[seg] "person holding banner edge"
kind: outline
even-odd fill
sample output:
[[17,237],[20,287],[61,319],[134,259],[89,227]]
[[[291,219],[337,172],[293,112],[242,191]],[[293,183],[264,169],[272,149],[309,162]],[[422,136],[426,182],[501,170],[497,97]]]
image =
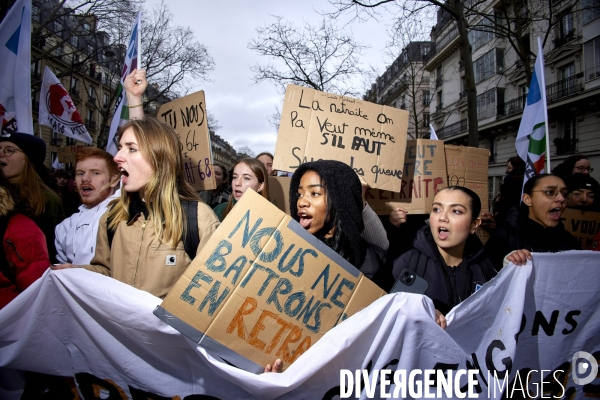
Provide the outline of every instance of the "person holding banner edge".
[[539,174],[529,179],[524,185],[523,192],[522,205],[518,208],[513,208],[500,228],[492,235],[486,244],[485,248],[495,268],[499,270],[510,262],[520,265],[526,263],[531,257],[531,252],[555,252],[571,250],[581,250],[578,241],[564,227],[560,218],[566,206],[566,200],[568,193],[567,186],[561,178],[550,174]]
[[[482,244],[475,232],[481,221],[480,217],[481,203],[479,196],[468,188],[460,186],[451,186],[441,190],[435,195],[428,224],[419,230],[413,243],[413,249],[394,259],[392,275],[397,280],[405,269],[413,270],[428,282],[428,287],[424,294],[432,300],[436,309],[436,323],[445,330],[446,326],[445,314],[480,288],[497,274],[486,254]],[[416,267],[425,257],[424,268],[421,272]]]

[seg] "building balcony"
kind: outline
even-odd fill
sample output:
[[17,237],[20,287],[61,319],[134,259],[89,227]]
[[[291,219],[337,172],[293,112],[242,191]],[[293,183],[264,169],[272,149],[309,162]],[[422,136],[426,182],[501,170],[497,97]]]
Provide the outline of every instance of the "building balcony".
[[505,102],[504,107],[504,116],[508,117],[512,115],[518,114],[523,112],[524,106],[526,102],[526,95],[523,95],[509,101]]
[[558,48],[575,39],[576,38],[575,33],[575,29],[574,28],[552,40],[555,48]]
[[468,130],[468,126],[467,119],[462,119],[462,120],[444,127],[439,130],[436,133],[439,139],[447,138],[459,134]]
[[584,90],[584,86],[582,82],[583,72],[576,75],[568,78],[566,78],[552,84],[546,86],[547,103],[550,104],[572,96],[578,94]]
[[435,45],[436,51],[439,52],[443,50],[445,46],[449,44],[452,40],[458,37],[458,30],[457,26],[455,26],[449,30],[446,34],[439,38],[436,38]]

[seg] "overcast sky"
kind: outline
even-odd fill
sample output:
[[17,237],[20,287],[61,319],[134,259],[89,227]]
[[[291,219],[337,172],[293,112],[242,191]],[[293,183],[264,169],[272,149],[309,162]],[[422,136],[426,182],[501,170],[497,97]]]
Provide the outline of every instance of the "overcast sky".
[[[274,127],[268,122],[268,117],[274,113],[282,97],[273,84],[267,83],[254,84],[251,65],[272,61],[247,48],[249,41],[257,36],[255,28],[274,21],[271,15],[281,16],[287,21],[292,21],[299,26],[306,22],[317,25],[323,17],[317,11],[332,10],[327,1],[285,0],[224,0],[220,1],[208,0],[169,0],[167,3],[177,24],[188,26],[193,29],[199,42],[206,45],[215,62],[215,69],[210,75],[212,81],[196,86],[205,91],[207,109],[218,121],[221,128],[216,132],[236,149],[247,145],[257,154],[263,151],[274,152],[277,137]],[[364,66],[373,65],[381,72],[385,70],[386,62],[384,51],[385,45],[388,40],[386,22],[369,21],[365,23],[354,23],[351,28],[354,38],[362,44],[372,46],[364,52],[363,60]],[[156,1],[147,1],[146,7],[150,8]],[[360,88],[359,81],[356,88]]]

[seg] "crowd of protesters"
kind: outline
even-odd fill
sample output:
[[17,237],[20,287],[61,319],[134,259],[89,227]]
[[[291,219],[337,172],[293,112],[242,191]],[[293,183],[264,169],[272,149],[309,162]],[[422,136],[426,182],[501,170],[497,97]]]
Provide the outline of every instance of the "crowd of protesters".
[[[54,171],[52,178],[44,166],[47,145],[39,137],[22,133],[11,133],[0,136],[0,233],[4,242],[0,249],[0,307],[4,307],[37,279],[48,269],[83,268],[106,275],[159,297],[164,297],[249,188],[269,200],[269,177],[279,175],[273,168],[273,156],[269,153],[239,160],[229,172],[224,165],[214,164],[216,189],[196,193],[185,179],[178,137],[171,127],[141,113],[141,97],[147,85],[144,71],[134,71],[125,81],[131,120],[118,131],[118,152],[114,157],[96,148],[84,148],[77,153],[74,176],[63,170]],[[299,224],[388,292],[402,272],[409,269],[422,276],[429,284],[425,294],[435,303],[437,324],[445,328],[445,314],[480,288],[510,262],[523,266],[532,257],[531,252],[553,252],[579,249],[579,243],[562,225],[561,216],[566,207],[598,212],[600,204],[595,201],[600,185],[589,175],[592,170],[589,160],[582,156],[571,156],[553,170],[553,174],[540,174],[523,183],[526,165],[517,157],[509,158],[505,177],[491,214],[481,213],[483,205],[477,194],[464,187],[452,186],[437,192],[429,215],[412,215],[400,206],[381,220],[363,199],[364,184],[349,166],[337,161],[323,160],[303,164],[290,176],[290,214]],[[484,246],[475,232],[481,225],[492,236]],[[282,362],[278,360],[266,371],[279,371]]]

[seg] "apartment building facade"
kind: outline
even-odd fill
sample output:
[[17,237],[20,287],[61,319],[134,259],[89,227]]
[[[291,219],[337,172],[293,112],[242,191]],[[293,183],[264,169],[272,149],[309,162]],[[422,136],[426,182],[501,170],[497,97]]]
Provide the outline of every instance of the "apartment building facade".
[[[550,32],[544,46],[545,75],[549,122],[550,156],[552,168],[572,154],[584,154],[596,168],[592,175],[600,181],[600,0],[571,1],[553,0],[546,2],[531,1],[523,3],[522,15],[533,15],[533,6],[539,16],[540,6],[546,7],[547,18],[534,18],[526,25],[521,41],[537,55],[537,37],[544,38],[545,33]],[[508,158],[516,155],[515,142],[528,89],[524,66],[508,39],[488,29],[469,31],[476,85],[479,146],[490,149],[489,180],[490,200],[497,196]],[[440,139],[450,143],[467,145],[468,141],[467,107],[463,61],[460,56],[458,32],[455,21],[439,11],[437,23],[432,32],[433,50],[424,68],[431,74],[431,120]],[[490,1],[482,4],[482,11],[490,17],[482,22],[470,20],[470,25],[492,21],[502,24],[515,23],[502,17],[501,1]]]
[[412,42],[407,45],[398,57],[376,81],[362,98],[367,101],[402,109],[409,111],[408,138],[421,138],[429,135],[430,112],[429,108],[431,100],[429,73],[424,67],[428,60],[432,49],[432,43],[428,41]]
[[[46,166],[51,166],[58,156],[60,147],[85,144],[54,132],[51,128],[38,123],[40,92],[45,67],[48,66],[59,79],[70,95],[93,141],[92,146],[101,148],[105,146],[112,116],[115,94],[119,79],[119,71],[118,60],[122,59],[125,51],[124,46],[111,46],[109,35],[96,29],[96,18],[92,15],[80,15],[64,7],[57,11],[56,3],[43,1],[34,2],[32,8],[32,30],[41,29],[32,44],[31,85],[34,132],[47,143]],[[71,170],[74,165],[68,164],[65,168]]]

